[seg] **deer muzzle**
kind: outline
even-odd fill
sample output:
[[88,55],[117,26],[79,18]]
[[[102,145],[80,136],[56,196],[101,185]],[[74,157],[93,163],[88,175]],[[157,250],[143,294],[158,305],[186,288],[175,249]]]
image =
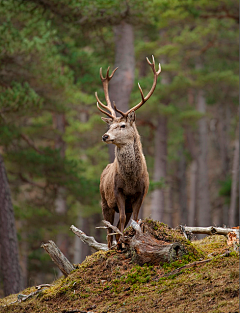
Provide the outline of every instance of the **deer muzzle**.
[[112,141],[116,138],[110,134],[106,133],[102,136],[102,140],[107,143],[112,143]]
[[102,136],[102,140],[105,141],[106,141],[110,138],[109,135],[105,134]]

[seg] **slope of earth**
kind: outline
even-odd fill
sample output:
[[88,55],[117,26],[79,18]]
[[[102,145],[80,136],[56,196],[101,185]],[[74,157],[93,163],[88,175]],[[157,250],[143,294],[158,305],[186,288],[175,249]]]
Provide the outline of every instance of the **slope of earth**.
[[[16,300],[18,295],[12,295],[0,300],[0,312],[60,312],[64,313],[83,312],[101,313],[106,312],[169,312],[173,313],[190,312],[208,312],[221,313],[225,312],[232,313],[239,312],[239,256],[236,252],[228,250],[225,236],[208,236],[202,240],[191,243],[192,251],[198,251],[185,256],[180,260],[161,266],[140,266],[133,264],[130,258],[125,253],[114,250],[106,252],[98,252],[89,257],[66,278],[62,278],[54,282],[51,287],[43,289],[41,292],[25,301],[12,303]],[[150,222],[154,235],[154,227],[159,236],[159,225]],[[34,287],[25,290],[20,293],[26,295],[36,290]],[[212,259],[207,262],[193,263],[197,260],[202,261]]]

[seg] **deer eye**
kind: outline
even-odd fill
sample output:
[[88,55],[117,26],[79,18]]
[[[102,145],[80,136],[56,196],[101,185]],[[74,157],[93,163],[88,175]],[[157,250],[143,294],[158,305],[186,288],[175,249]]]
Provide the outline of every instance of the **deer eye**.
[[119,127],[124,128],[125,128],[125,125],[124,124]]

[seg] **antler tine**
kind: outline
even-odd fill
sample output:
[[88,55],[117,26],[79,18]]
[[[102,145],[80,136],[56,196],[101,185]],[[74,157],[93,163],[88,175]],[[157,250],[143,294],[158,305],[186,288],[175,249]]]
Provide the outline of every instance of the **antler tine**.
[[109,81],[111,79],[118,68],[117,66],[112,72],[112,73],[109,77]]
[[[126,117],[130,112],[135,111],[141,107],[150,97],[153,93],[155,89],[157,81],[157,78],[161,71],[161,66],[159,62],[159,67],[158,71],[156,71],[155,66],[155,60],[153,54],[152,56],[152,61],[151,63],[147,57],[146,58],[146,59],[148,63],[152,69],[152,70],[154,74],[154,79],[153,84],[148,94],[144,97],[142,89],[139,83],[138,84],[138,85],[141,95],[142,100],[135,106],[127,111],[124,115],[122,115]],[[122,111],[121,115],[123,113]]]
[[[104,105],[100,100],[98,97],[97,92],[95,94],[97,100],[100,105],[104,108],[108,110],[111,114],[108,113],[101,109],[100,111],[109,116],[113,119],[116,117],[116,114],[113,108],[112,107],[111,102],[109,97],[108,86],[109,82],[113,76],[118,67],[113,70],[110,76],[109,75],[109,71],[110,67],[108,67],[106,75],[106,77],[103,77],[102,70],[102,68],[100,68],[100,77],[103,84],[103,86],[105,97],[107,104],[108,105]],[[99,105],[97,105],[99,109],[100,109]]]
[[113,116],[109,113],[105,111],[102,109],[101,108],[99,105],[98,101],[97,104],[97,106],[100,111],[108,116],[113,119],[115,117]]
[[142,101],[144,101],[144,97],[142,89],[139,82],[138,83],[138,87],[140,91],[142,99]]
[[116,112],[120,113],[122,116],[126,117],[126,114],[120,110],[118,109],[117,108],[114,101],[113,102],[114,108]]
[[156,72],[155,65],[155,60],[153,54],[152,57],[152,62],[153,60],[152,64],[149,60],[147,56],[146,59],[148,63],[151,67],[152,68],[154,73],[155,73],[155,71],[157,75],[159,75],[161,71],[161,66],[159,62],[159,70]]
[[97,100],[98,103],[104,108],[108,110],[109,110],[108,106],[104,105],[100,100],[97,94],[97,92],[95,92],[95,96]]

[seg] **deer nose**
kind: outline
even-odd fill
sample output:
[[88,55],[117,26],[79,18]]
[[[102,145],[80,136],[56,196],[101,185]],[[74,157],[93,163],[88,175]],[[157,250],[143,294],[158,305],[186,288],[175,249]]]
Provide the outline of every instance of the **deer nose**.
[[102,136],[102,140],[105,141],[109,138],[109,135],[105,134]]

